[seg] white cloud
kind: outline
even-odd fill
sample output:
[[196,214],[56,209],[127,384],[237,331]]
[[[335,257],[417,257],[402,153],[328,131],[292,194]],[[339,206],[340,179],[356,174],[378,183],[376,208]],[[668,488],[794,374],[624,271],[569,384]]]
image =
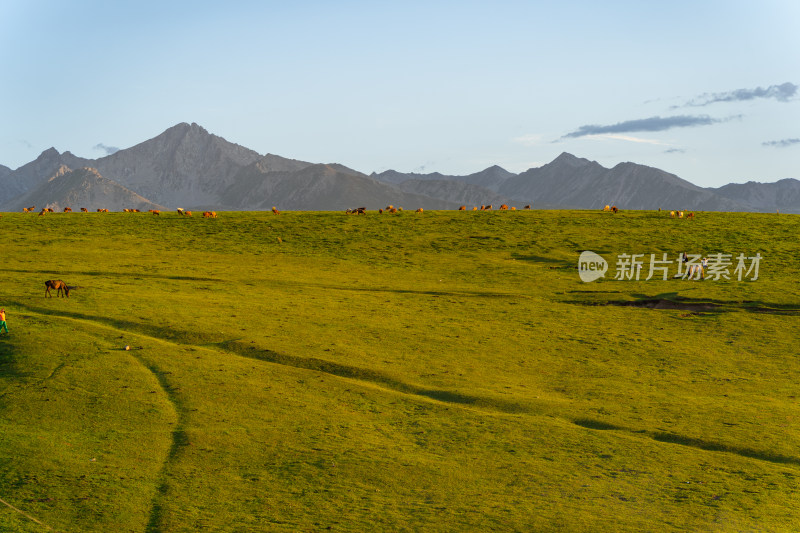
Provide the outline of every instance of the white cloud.
[[603,140],[607,139],[638,143],[662,146],[673,146],[669,143],[668,143],[651,139],[642,138],[618,134],[597,134],[595,135],[587,135],[586,138]]

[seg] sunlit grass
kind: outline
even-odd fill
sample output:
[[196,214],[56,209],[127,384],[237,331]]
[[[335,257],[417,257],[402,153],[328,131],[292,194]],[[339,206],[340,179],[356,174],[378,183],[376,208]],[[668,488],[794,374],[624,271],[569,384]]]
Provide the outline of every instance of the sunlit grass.
[[[5,279],[0,295],[12,334],[0,338],[0,498],[51,527],[66,531],[426,530],[640,531],[644,530],[787,531],[800,528],[796,485],[800,469],[795,321],[800,311],[797,291],[796,216],[701,213],[693,222],[647,212],[516,211],[349,216],[338,213],[221,213],[218,219],[140,214],[5,215],[0,221]],[[614,281],[613,261],[619,253],[669,253],[671,258],[682,252],[763,255],[758,281]],[[576,260],[583,249],[598,252],[613,264],[606,278],[586,285],[579,280]],[[617,304],[658,299],[679,303],[714,304],[706,310],[644,308]],[[37,531],[35,523],[0,505],[0,528]],[[62,279],[77,288],[69,299],[43,298],[46,279]]]

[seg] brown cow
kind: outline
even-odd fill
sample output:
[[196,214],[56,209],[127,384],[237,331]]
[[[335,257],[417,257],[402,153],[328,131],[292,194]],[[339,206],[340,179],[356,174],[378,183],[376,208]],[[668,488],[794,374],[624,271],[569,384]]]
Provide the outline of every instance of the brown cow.
[[49,280],[45,282],[46,288],[45,297],[50,296],[52,299],[52,295],[50,292],[51,289],[57,290],[57,296],[60,296],[63,290],[64,295],[68,298],[70,289],[63,281],[59,280]]
[[464,211],[466,210],[466,206],[465,205],[461,205],[463,206],[460,206],[458,210],[460,211]]
[[149,210],[151,211],[153,215],[160,215],[160,210]]
[[64,213],[68,213],[72,212],[72,209],[69,207],[65,207],[63,211]]
[[274,206],[272,208],[272,212],[277,215],[281,214],[280,213],[278,209]]
[[83,206],[80,210],[82,211],[80,212],[88,212],[88,209],[84,207]]
[[526,210],[530,210],[531,209],[531,205],[527,205],[523,208]]
[[611,212],[616,213],[618,213],[618,209],[615,205],[611,207]]
[[507,204],[503,204],[500,206],[500,210],[508,210],[508,208],[509,208]]
[[419,213],[423,213],[423,208],[419,207],[421,208],[419,208],[414,212]]

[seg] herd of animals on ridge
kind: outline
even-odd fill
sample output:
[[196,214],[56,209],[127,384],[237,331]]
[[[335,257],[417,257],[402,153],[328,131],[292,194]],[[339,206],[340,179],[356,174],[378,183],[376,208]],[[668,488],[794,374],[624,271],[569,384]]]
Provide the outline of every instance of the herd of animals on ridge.
[[[216,212],[212,211],[203,211],[203,218],[216,218],[217,216]],[[179,215],[192,217],[192,212],[180,208],[176,208]],[[54,213],[53,208],[43,208],[38,214],[41,216],[47,213]],[[131,213],[137,213],[141,210],[130,208],[132,209],[125,208],[122,212]],[[23,208],[23,212],[31,212],[35,211],[35,205],[27,208]],[[160,210],[151,209],[147,212],[157,215],[161,214]],[[63,211],[65,213],[71,213],[73,208],[64,206]],[[105,212],[109,212],[109,210],[104,208],[98,208],[97,212],[101,213]],[[80,212],[88,212],[88,208],[81,208]]]
[[[57,290],[57,296],[67,297],[68,299],[70,290],[74,287],[67,286],[66,283],[60,280],[49,280],[45,282],[46,288],[45,297],[52,297],[51,290]],[[383,209],[377,211],[382,214],[385,211],[389,213],[395,213],[399,211],[404,211],[402,207],[396,207],[390,205]],[[367,210],[365,206],[346,210],[346,214],[366,214]],[[480,208],[476,206],[472,208],[473,211],[482,210],[482,211],[493,210],[493,205],[481,205]],[[670,217],[684,218],[685,211],[670,211]],[[204,218],[217,218],[217,213],[213,211],[206,211],[202,213]],[[192,216],[192,212],[177,207],[177,213],[182,216]],[[606,205],[603,210],[609,212],[618,213],[619,209],[615,206]],[[506,204],[502,204],[499,209],[502,210],[516,210],[516,207],[510,207]],[[42,215],[49,212],[54,212],[52,208],[43,208],[39,215]],[[141,210],[125,208],[124,212],[138,213]],[[23,212],[34,212],[35,206],[28,208],[23,208]],[[694,212],[687,213],[685,218],[695,218]],[[160,215],[160,210],[149,210],[149,212],[155,215]],[[275,214],[280,214],[279,210],[273,206],[271,211]],[[71,208],[65,207],[63,212],[68,213],[72,212]],[[463,205],[457,210],[462,211],[466,211],[467,207]],[[97,212],[108,212],[108,209],[97,209]],[[524,210],[531,210],[531,205],[525,205]],[[423,213],[423,208],[419,208],[414,212]],[[81,208],[81,212],[88,212],[87,208]]]
[[[670,211],[671,218],[695,218],[694,211],[687,214],[684,211]],[[368,208],[364,207],[359,207],[345,210],[345,214],[366,214]],[[396,207],[390,205],[383,209],[378,209],[378,213],[381,214],[385,211],[389,213],[395,213],[399,211],[404,211],[402,207]],[[488,205],[474,206],[471,211],[488,211],[493,210],[493,205]],[[204,211],[202,214],[204,218],[217,218],[217,213],[213,211]],[[181,208],[177,208],[177,214],[192,217],[192,211],[188,211]],[[616,213],[620,210],[615,206],[606,205],[603,210]],[[47,213],[53,213],[54,209],[45,207],[38,213],[41,216]],[[515,211],[516,207],[510,207],[506,204],[502,204],[498,210],[508,210]],[[131,209],[125,208],[122,212],[139,213],[140,209]],[[155,215],[161,215],[161,210],[152,209],[147,211]],[[35,206],[23,208],[23,212],[31,212],[35,211]],[[67,213],[72,213],[72,208],[68,207],[64,207],[62,212]],[[458,208],[459,212],[468,210],[465,204]],[[275,214],[280,214],[279,210],[273,206],[271,211]],[[109,210],[104,208],[98,208],[96,212],[109,212]],[[425,210],[420,207],[414,212],[421,213]],[[531,205],[527,205],[522,209],[531,210]],[[88,212],[88,208],[81,208],[80,212]],[[659,212],[663,211],[659,208]]]

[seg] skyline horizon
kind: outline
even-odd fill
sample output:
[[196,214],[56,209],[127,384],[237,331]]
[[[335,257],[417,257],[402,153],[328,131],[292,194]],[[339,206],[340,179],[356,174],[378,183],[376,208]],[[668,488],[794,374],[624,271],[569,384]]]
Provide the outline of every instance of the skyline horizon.
[[0,100],[6,103],[0,127],[0,164],[16,170],[50,146],[88,158],[100,157],[116,147],[129,147],[187,118],[226,139],[257,151],[305,161],[333,161],[364,172],[398,171],[465,175],[496,164],[513,173],[540,167],[565,151],[610,167],[626,161],[658,168],[705,188],[750,181],[769,183],[788,178],[800,179],[800,53],[800,35],[792,23],[800,18],[800,3],[780,0],[693,3],[685,0],[659,5],[622,0],[603,3],[575,0],[555,4],[514,0],[459,2],[454,0],[412,1],[397,5],[348,0],[332,4],[311,0],[290,3],[248,0],[225,6],[207,0],[127,3],[0,0],[0,60],[7,83],[0,85]]

